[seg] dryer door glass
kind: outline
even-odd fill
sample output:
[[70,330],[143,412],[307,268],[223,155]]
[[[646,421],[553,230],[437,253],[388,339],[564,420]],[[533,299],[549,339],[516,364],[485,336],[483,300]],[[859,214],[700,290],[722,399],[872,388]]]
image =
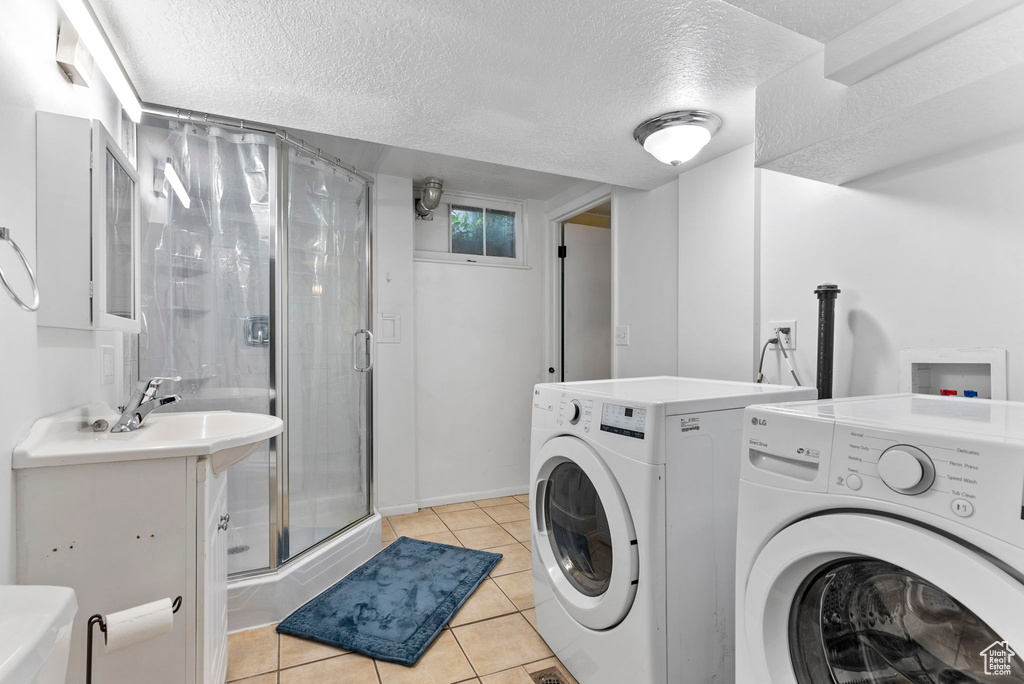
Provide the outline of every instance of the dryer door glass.
[[799,684],[939,684],[996,682],[1024,684],[1024,654],[1019,655],[979,617],[946,592],[922,578],[893,564],[866,558],[850,558],[828,566],[809,578],[798,592],[790,615],[790,651]]
[[551,473],[544,502],[549,536],[554,553],[564,575],[575,589],[587,596],[600,596],[607,590],[612,576],[613,552],[610,533],[605,511],[599,496],[591,481],[579,466],[570,462],[557,465]]

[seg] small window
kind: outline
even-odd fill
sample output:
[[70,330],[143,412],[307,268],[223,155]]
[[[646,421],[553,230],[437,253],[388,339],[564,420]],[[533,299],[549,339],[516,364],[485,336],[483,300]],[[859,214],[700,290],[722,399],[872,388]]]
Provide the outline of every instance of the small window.
[[499,265],[523,265],[525,249],[521,205],[513,201],[451,194],[445,193],[431,220],[416,220],[415,231],[416,258]]

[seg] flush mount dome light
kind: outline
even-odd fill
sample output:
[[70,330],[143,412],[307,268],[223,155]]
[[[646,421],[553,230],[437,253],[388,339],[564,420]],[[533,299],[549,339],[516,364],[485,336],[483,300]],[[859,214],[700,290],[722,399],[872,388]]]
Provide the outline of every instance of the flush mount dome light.
[[633,137],[652,155],[661,162],[677,166],[694,158],[721,127],[722,119],[709,111],[689,110],[666,113],[641,123],[634,131]]

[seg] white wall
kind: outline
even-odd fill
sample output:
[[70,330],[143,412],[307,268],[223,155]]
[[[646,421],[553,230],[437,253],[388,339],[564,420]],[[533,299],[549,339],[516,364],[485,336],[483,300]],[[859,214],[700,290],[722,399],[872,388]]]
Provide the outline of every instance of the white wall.
[[[836,282],[842,290],[836,306],[835,396],[847,396],[897,391],[899,349],[912,346],[1001,347],[1008,350],[1008,391],[1010,400],[1024,400],[1024,316],[1024,292],[1019,277],[1024,238],[1021,223],[1024,211],[1024,135],[1018,134],[838,187],[768,171],[761,171],[761,329],[771,320],[798,318],[797,370],[808,384],[814,383],[817,303],[812,290],[822,282]],[[780,369],[774,362],[768,375],[778,380]]]
[[614,187],[612,195],[613,264],[613,326],[629,325],[630,329],[630,345],[613,347],[613,372],[615,377],[637,377],[657,375],[675,375],[677,371],[678,307],[678,262],[679,190],[677,180],[653,190],[645,191]]
[[568,257],[564,260],[564,286],[563,290],[564,312],[564,376],[566,381],[581,381],[611,378],[612,325],[611,320],[611,232],[608,228],[569,223],[563,225],[563,235]]
[[[386,514],[412,512],[417,498],[415,371],[415,340],[413,242],[412,180],[378,174],[374,188],[375,247],[374,290],[375,329],[378,335],[375,381],[375,480],[377,491],[377,506]],[[400,342],[384,343],[380,328],[381,313],[397,314],[400,318]]]
[[755,174],[752,144],[682,174],[679,179],[679,312],[678,363],[680,376],[745,381],[753,380],[756,363],[752,351],[757,331],[758,231],[755,222]]
[[[0,225],[8,227],[33,264],[36,260],[35,111],[42,110],[100,120],[119,140],[120,107],[97,68],[91,88],[74,87],[63,77],[54,59],[59,18],[56,0],[4,3],[0,26],[0,127],[5,133],[4,151],[0,158]],[[36,328],[36,316],[21,310],[0,291],[0,584],[15,581],[13,489],[10,467],[11,452],[37,418],[89,401],[103,400],[114,405],[123,400],[120,382],[101,387],[100,343],[114,345],[117,359],[122,352],[122,334]],[[13,275],[19,291],[28,287],[20,273],[21,267],[8,246],[0,243],[0,268]]]
[[529,249],[528,269],[419,261],[415,262],[415,305],[416,449],[418,465],[418,501],[425,506],[482,496],[526,492],[528,480],[532,385],[547,380],[545,352],[545,249],[548,239],[543,203],[533,201],[524,202]]

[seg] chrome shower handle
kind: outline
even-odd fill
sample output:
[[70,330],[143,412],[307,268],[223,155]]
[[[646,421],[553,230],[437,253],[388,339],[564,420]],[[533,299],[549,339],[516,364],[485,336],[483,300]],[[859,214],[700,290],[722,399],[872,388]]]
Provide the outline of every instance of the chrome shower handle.
[[354,370],[361,372],[368,372],[373,369],[375,361],[375,353],[373,333],[368,329],[361,329],[353,332],[353,357],[357,356],[357,351],[356,340],[360,334],[365,335],[366,341],[366,353],[368,357],[368,363],[365,367],[357,364],[353,365]]

